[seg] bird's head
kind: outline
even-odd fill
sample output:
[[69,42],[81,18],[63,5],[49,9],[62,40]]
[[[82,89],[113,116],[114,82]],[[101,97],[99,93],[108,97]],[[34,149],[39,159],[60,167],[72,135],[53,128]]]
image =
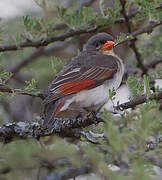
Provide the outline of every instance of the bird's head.
[[88,50],[99,51],[105,54],[111,54],[112,51],[114,46],[115,45],[114,40],[112,36],[106,33],[99,33],[95,35],[90,38],[87,43],[85,49]]

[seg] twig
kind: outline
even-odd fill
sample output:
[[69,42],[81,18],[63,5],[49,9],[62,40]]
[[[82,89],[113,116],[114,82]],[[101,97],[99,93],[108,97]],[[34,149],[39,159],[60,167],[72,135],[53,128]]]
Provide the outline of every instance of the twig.
[[120,2],[122,7],[121,12],[122,13],[125,20],[126,25],[129,33],[131,33],[131,26],[129,22],[129,17],[127,16],[126,9],[125,11],[126,0],[120,0]]
[[36,48],[43,46],[47,46],[47,45],[56,41],[63,41],[68,38],[71,37],[78,35],[81,35],[82,34],[95,32],[101,27],[99,26],[89,30],[85,29],[75,30],[69,30],[66,32],[60,35],[52,36],[46,38],[38,41],[34,41],[21,43],[16,45],[17,44],[2,46],[0,46],[0,52],[7,51],[12,51],[19,50],[23,48],[30,47],[38,47]]
[[95,0],[81,0],[80,3],[80,5],[78,9],[76,10],[79,11],[84,7],[87,7],[91,5]]
[[139,97],[138,98],[125,103],[119,105],[115,107],[116,109],[125,110],[127,109],[136,107],[137,105],[145,103],[147,100],[161,100],[162,98],[162,91],[158,92],[160,93],[154,94],[150,97],[149,98],[145,95],[143,95]]
[[[87,7],[91,5],[95,0],[81,0],[80,2],[80,6],[78,8],[75,12],[78,13],[83,7]],[[68,28],[67,24],[61,23],[60,24],[56,24],[52,29],[54,31],[58,30],[62,30]]]
[[[130,41],[130,46],[134,52],[138,63],[138,67],[140,67],[143,72],[143,74],[146,74],[147,72],[147,70],[144,65],[142,61],[142,57],[137,48],[135,42],[136,39],[134,39]],[[126,26],[129,34],[130,33],[131,35],[131,25],[129,21],[129,19],[127,15],[125,7],[126,3],[126,0],[120,0],[120,1],[122,8],[121,13],[122,13],[125,20]]]
[[[127,64],[126,64],[125,68],[126,66],[125,70],[126,68],[124,75],[125,77],[129,77],[127,76],[131,74],[134,75],[137,73],[138,73],[138,72],[137,68],[134,68]],[[152,61],[145,64],[144,64],[147,69],[154,68],[156,68],[157,65],[161,63],[162,63],[162,56],[161,58],[156,60],[152,60]]]
[[[89,33],[91,33],[95,32],[101,28],[103,28],[103,26],[99,26],[88,30],[87,29],[73,30],[70,29],[64,33],[60,35],[46,37],[46,38],[38,40],[39,41],[27,41],[22,43],[9,45],[0,46],[0,52],[9,51],[13,51],[18,50],[29,47],[35,47],[37,48],[43,46],[47,46],[47,45],[56,41],[63,41],[68,38],[73,36],[78,35]],[[130,18],[134,17],[139,11],[139,9],[137,9],[137,10],[132,13],[131,13],[128,15],[126,15],[126,12],[124,18],[120,18],[114,21],[116,22],[113,23],[124,23],[126,21],[128,25],[128,23]],[[124,10],[125,11],[125,6],[123,3],[122,7],[124,7],[123,11]],[[161,8],[160,6],[155,9]],[[120,0],[124,2],[126,0]]]
[[158,64],[162,63],[162,56],[160,59],[156,60],[154,60],[145,65],[148,69],[151,68],[155,68]]
[[134,52],[135,53],[138,64],[138,67],[140,67],[143,73],[142,72],[142,76],[143,74],[147,74],[147,73],[149,66],[145,66],[143,63],[142,57],[138,50],[136,46],[135,41],[137,36],[142,34],[145,33],[151,33],[155,27],[162,25],[162,20],[159,21],[151,22],[150,21],[149,25],[146,26],[132,33],[131,32],[131,37],[132,35],[135,39],[133,40],[131,40],[130,46]]
[[0,170],[0,174],[6,174],[10,172],[11,172],[11,168],[9,167],[4,167],[4,168]]
[[[153,30],[155,28],[161,25],[162,25],[162,20],[159,21],[151,22],[147,25],[144,27],[129,34],[129,36],[130,36],[134,39],[132,40],[136,39],[136,37],[142,34],[147,33],[151,33]],[[116,45],[114,46],[117,46],[123,43],[130,41],[131,40],[127,39],[125,40],[124,40],[120,42]]]
[[138,67],[142,70],[142,74],[147,74],[148,69],[144,66],[143,62],[142,57],[137,48],[135,42],[135,40],[131,40],[130,46],[134,52],[137,60],[137,64],[138,62],[137,67]]
[[78,177],[76,176],[87,174],[91,172],[92,171],[92,167],[89,165],[85,165],[87,166],[78,167],[80,168],[74,167],[70,167],[66,170],[62,171],[59,173],[52,173],[46,177],[46,180],[55,180],[53,179],[62,180],[66,180],[68,179]]
[[16,74],[24,67],[35,60],[39,57],[43,55],[44,53],[44,48],[42,47],[35,50],[35,51],[31,53],[28,57],[23,60],[18,64],[16,66],[9,70],[9,72],[13,73],[12,74],[9,79],[8,78],[5,82],[5,84],[9,82],[8,81],[12,78],[15,77]]
[[146,26],[132,33],[131,32],[131,36],[136,37],[139,35],[143,34],[144,33],[151,33],[155,27],[162,25],[162,20],[160,20],[158,21],[150,22],[149,25]]
[[[43,49],[45,48],[40,48],[31,53],[28,57],[23,60],[9,71],[13,74],[12,75],[10,78],[16,77],[14,76],[24,67],[30,63],[34,61],[41,56],[45,56],[44,55],[48,56],[49,54],[49,52],[53,51],[53,47],[49,47],[51,48]],[[144,34],[142,33],[147,33],[151,32],[154,28],[162,24],[162,21],[159,21],[151,23],[150,24],[144,27],[143,28],[132,33],[130,35],[135,38],[139,35]],[[125,40],[117,44],[117,46],[120,44],[127,42],[129,40]],[[145,69],[149,68],[151,66],[146,66]],[[157,63],[159,63],[162,61],[158,61]],[[137,51],[137,55],[138,57],[138,53]],[[7,82],[10,80],[5,81]],[[156,61],[155,63],[156,65]]]
[[26,95],[34,97],[38,97],[42,99],[43,101],[44,97],[44,94],[40,93],[36,94],[38,95],[31,93],[27,92],[23,92],[25,91],[21,89],[12,89],[6,85],[4,85],[0,84],[0,92],[11,93],[16,93],[20,95]]

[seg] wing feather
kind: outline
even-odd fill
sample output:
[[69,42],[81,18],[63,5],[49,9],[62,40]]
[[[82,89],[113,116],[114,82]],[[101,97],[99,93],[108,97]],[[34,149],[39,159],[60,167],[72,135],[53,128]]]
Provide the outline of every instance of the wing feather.
[[[88,64],[84,63],[82,65],[79,63],[75,63],[68,66],[59,74],[51,84],[48,89],[48,95],[43,102],[43,104],[47,104],[61,97],[75,93],[82,91],[82,90],[92,88],[97,86],[107,79],[111,78],[116,72],[118,67],[116,60],[113,56],[102,55],[98,56],[97,55],[90,59],[89,58]],[[98,63],[99,59],[101,59],[101,63],[105,63],[103,65]],[[97,66],[95,62],[95,60],[97,62]],[[110,58],[110,62],[108,62],[109,60]]]

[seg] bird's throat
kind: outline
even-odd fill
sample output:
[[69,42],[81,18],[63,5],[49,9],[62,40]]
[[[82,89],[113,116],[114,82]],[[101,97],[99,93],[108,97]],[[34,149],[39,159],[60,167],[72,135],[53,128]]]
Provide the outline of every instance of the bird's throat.
[[110,50],[106,50],[102,51],[103,54],[108,55],[116,56],[113,50],[114,49]]

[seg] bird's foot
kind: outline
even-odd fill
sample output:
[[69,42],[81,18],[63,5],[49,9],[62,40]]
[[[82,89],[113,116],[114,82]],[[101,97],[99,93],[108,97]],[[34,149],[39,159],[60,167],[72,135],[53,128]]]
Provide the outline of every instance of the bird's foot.
[[105,121],[101,118],[100,113],[97,113],[93,111],[90,112],[85,114],[81,114],[76,117],[77,122],[79,123],[80,122],[83,126],[84,122],[86,125],[87,121],[92,123],[89,124],[95,124],[95,125],[101,122],[103,122]]
[[94,111],[91,111],[89,114],[88,118],[92,120],[95,124],[98,124],[98,122],[103,122],[105,121],[101,118],[101,114]]

